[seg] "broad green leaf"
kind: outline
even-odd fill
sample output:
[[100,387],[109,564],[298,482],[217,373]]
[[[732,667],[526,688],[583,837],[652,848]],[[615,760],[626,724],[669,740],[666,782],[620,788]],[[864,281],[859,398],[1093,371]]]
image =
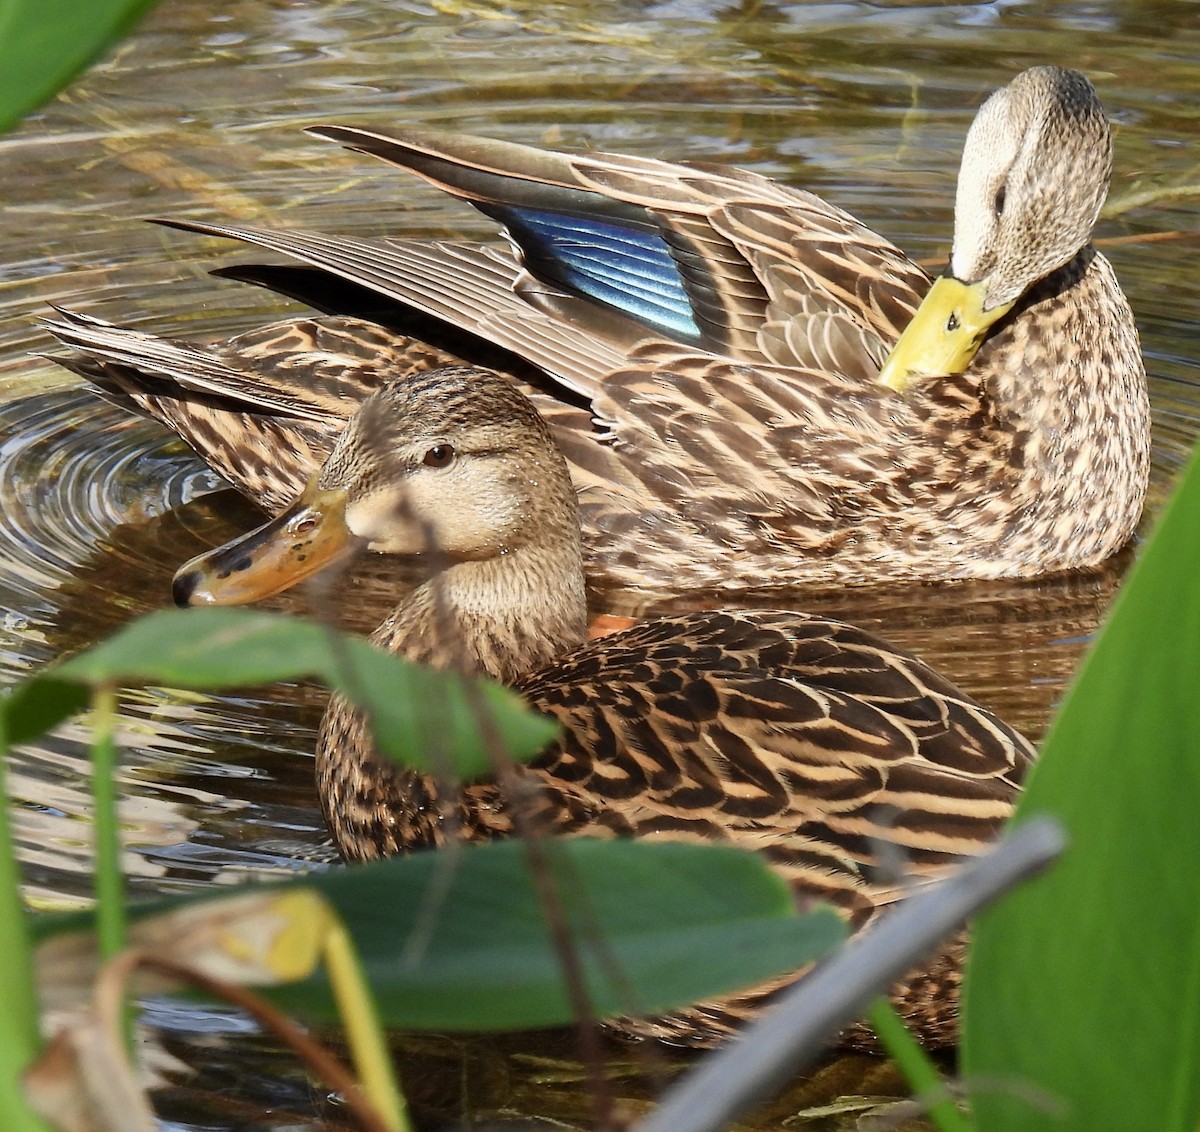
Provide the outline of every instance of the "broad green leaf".
[[[1018,819],[1049,812],[1064,821],[1071,842],[1065,857],[1048,875],[1023,888],[980,919],[972,949],[966,998],[964,1068],[966,1079],[988,1083],[972,1097],[979,1130],[1116,1129],[1195,1130],[1200,1120],[1200,669],[1200,462],[1195,460],[1139,560],[1051,732],[1020,807]],[[1036,1094],[1052,1099],[1060,1115],[1037,1108]]]
[[485,773],[493,765],[479,715],[485,711],[497,742],[511,759],[531,759],[553,740],[558,730],[553,722],[531,711],[516,694],[498,684],[425,669],[380,651],[362,640],[298,618],[248,609],[162,610],[132,622],[114,636],[24,684],[0,702],[11,741],[26,742],[75,713],[85,700],[78,690],[108,684],[150,683],[182,688],[219,689],[307,677],[318,678],[368,710],[380,751],[418,770],[453,768],[463,778]]
[[8,129],[63,87],[108,45],[126,31],[154,4],[155,0],[0,0],[0,132]]
[[[828,908],[797,917],[788,887],[756,854],[726,846],[574,839],[543,841],[572,932],[577,938],[594,1007],[600,1016],[658,1012],[737,989],[803,966],[831,950],[846,934],[842,920]],[[448,1030],[506,1030],[567,1024],[573,1017],[559,962],[531,880],[526,845],[515,840],[410,855],[360,867],[336,869],[272,889],[309,885],[321,892],[340,914],[357,947],[386,1025],[401,1028]],[[297,985],[264,990],[281,1005],[318,1020],[333,1020],[329,987],[320,976]],[[35,920],[38,936],[81,926],[78,916]],[[68,978],[85,966],[77,960],[66,963]],[[199,900],[170,901],[171,909]]]
[[[600,1015],[661,1011],[802,966],[834,947],[843,934],[841,921],[831,910],[805,920],[796,918],[787,885],[755,855],[723,846],[572,840],[550,842],[560,892],[583,951],[592,999]],[[394,1026],[439,1029],[508,1029],[560,1024],[572,1018],[558,962],[533,889],[523,844],[505,842],[476,847],[453,862],[444,854],[420,854],[401,862],[384,885],[365,869],[317,878],[316,886],[337,907],[358,943],[384,1018]],[[428,903],[433,868],[453,869],[450,891],[440,910]],[[404,943],[433,925],[415,963],[406,956]],[[278,997],[302,1010],[311,1001],[281,989]],[[615,970],[631,995],[627,998],[610,976]]]

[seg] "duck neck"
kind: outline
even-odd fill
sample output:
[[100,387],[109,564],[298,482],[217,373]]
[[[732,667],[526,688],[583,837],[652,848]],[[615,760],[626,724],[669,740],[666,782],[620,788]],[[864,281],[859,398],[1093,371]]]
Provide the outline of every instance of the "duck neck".
[[1003,407],[1014,424],[1056,436],[1064,445],[1086,439],[1093,444],[1108,442],[1123,446],[1130,444],[1128,433],[1144,441],[1147,406],[1144,364],[1131,310],[1107,261],[1090,244],[1060,269],[1034,286],[980,351],[980,357],[992,374],[988,387],[994,403]]
[[[1082,555],[1099,562],[1127,541],[1140,517],[1149,477],[1149,405],[1144,365],[1133,317],[1108,262],[1089,245],[1068,264],[1031,290],[1021,308],[1035,317],[1014,317],[985,345],[990,399],[997,415],[996,424],[1010,437],[1012,448],[1007,474],[1014,477],[1004,491],[1018,505],[1010,525],[1014,538],[1036,532],[1040,541],[1068,540],[1076,563]],[[1062,516],[1071,516],[1073,524],[1063,524]]]
[[403,601],[371,637],[375,643],[416,662],[471,673],[486,674],[507,683],[544,666],[585,642],[587,622],[581,555],[578,546],[526,545],[484,560],[456,562],[441,569]]

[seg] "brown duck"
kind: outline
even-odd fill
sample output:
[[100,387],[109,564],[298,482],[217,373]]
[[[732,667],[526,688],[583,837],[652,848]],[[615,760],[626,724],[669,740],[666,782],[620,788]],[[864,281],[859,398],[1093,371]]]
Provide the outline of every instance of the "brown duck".
[[570,156],[420,129],[391,134],[352,127],[319,127],[317,132],[411,169],[502,221],[515,249],[186,224],[178,225],[247,240],[304,260],[310,268],[244,267],[225,272],[292,291],[328,311],[369,314],[371,319],[297,320],[210,348],[172,341],[70,315],[50,327],[78,353],[65,363],[173,427],[221,473],[273,511],[306,483],[363,397],[392,375],[500,350],[552,425],[579,492],[588,576],[611,583],[655,587],[860,583],[901,578],[1017,577],[1099,563],[1127,541],[1140,516],[1149,474],[1149,419],[1144,370],[1132,315],[1108,264],[1089,242],[1111,171],[1110,131],[1091,84],[1078,72],[1040,66],[1022,73],[983,104],[966,139],[956,201],[954,247],[948,272],[934,286],[901,252],[848,215],[814,196],[735,169],[602,155]]
[[[374,635],[376,643],[416,661],[492,676],[513,686],[562,725],[562,739],[536,763],[513,771],[526,819],[543,832],[729,842],[762,852],[790,883],[799,902],[830,901],[859,929],[903,892],[895,880],[873,876],[881,846],[895,846],[918,884],[989,844],[1009,812],[1032,750],[1023,738],[920,661],[847,624],[782,610],[704,612],[653,620],[585,645],[585,599],[577,499],[568,469],[544,421],[511,381],[490,371],[460,366],[392,381],[365,401],[302,498],[259,531],[188,563],[176,577],[176,598],[183,604],[245,600],[294,582],[359,548],[426,560],[429,579],[403,599]],[[315,766],[321,802],[337,845],[349,860],[363,860],[463,837],[472,841],[510,834],[513,799],[490,780],[455,789],[377,758],[364,717],[335,697],[322,724]],[[953,1041],[958,970],[956,956],[942,957],[935,968],[897,989],[898,1003],[926,1042]],[[641,1031],[693,1042],[714,1041],[763,995],[759,993],[641,1026]]]

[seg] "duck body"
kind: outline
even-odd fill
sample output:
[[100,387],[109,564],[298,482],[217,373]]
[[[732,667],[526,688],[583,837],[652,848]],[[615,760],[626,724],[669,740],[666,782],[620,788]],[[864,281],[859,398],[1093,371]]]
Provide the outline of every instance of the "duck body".
[[[376,754],[367,718],[336,696],[322,723],[316,758],[317,787],[333,838],[346,859],[355,860],[522,831],[720,841],[761,851],[790,884],[798,902],[831,901],[860,929],[906,888],[887,866],[889,848],[917,884],[987,846],[1008,815],[1033,750],[1021,736],[915,658],[850,625],[787,611],[710,611],[657,619],[588,643],[577,493],[548,425],[512,381],[491,371],[457,366],[390,381],[363,403],[304,495],[274,522],[181,568],[176,599],[192,603],[250,600],[317,571],[344,553],[370,548],[428,562],[429,579],[401,600],[373,637],[376,643],[411,660],[503,680],[560,723],[563,737],[536,762],[476,783],[453,784],[397,767]],[[936,981],[923,974],[901,989],[900,1001],[926,1041],[953,1041],[958,955],[943,959]],[[706,1006],[681,1017],[626,1027],[697,1044],[717,1040],[769,991],[761,989],[743,999]]]
[[[1149,473],[1149,413],[1143,365],[1134,320],[1110,266],[1089,242],[1111,164],[1108,128],[1090,84],[1075,72],[1035,67],[988,100],[968,137],[960,180],[952,274],[937,285],[887,241],[821,199],[744,171],[605,155],[572,156],[427,130],[392,133],[337,126],[315,132],[406,167],[503,223],[513,249],[189,223],[176,225],[247,241],[300,260],[307,268],[244,266],[223,272],[295,294],[335,317],[279,329],[276,352],[234,340],[215,355],[238,375],[229,424],[214,426],[227,386],[198,348],[80,319],[52,325],[86,373],[128,393],[146,372],[175,385],[177,403],[199,384],[216,387],[216,400],[189,416],[142,397],[142,408],[162,417],[235,484],[274,510],[288,491],[262,489],[262,467],[294,491],[315,471],[353,407],[395,365],[486,361],[519,376],[552,426],[579,492],[589,575],[604,583],[662,589],[1010,577],[1095,565],[1127,542],[1141,514]],[[306,354],[290,340],[295,326],[346,336],[340,407],[305,406],[320,445],[289,445],[289,411],[306,398]],[[928,368],[924,347],[930,318],[971,330]],[[970,297],[944,315],[938,295],[963,283]],[[376,322],[400,335],[371,354],[381,332]],[[421,343],[434,323],[439,349]]]
[[[652,619],[584,645],[508,681],[537,709],[559,721],[563,739],[535,764],[515,771],[529,782],[533,824],[544,832],[720,841],[757,845],[807,900],[827,900],[844,908],[858,927],[896,895],[894,877],[872,888],[881,845],[899,846],[912,878],[934,875],[996,837],[1033,752],[1023,738],[918,659],[847,623],[785,610],[723,610]],[[359,861],[444,843],[453,837],[487,838],[512,834],[513,822],[499,786],[492,781],[444,792],[433,779],[376,759],[361,714],[335,710],[326,717],[318,746],[317,775],[326,820],[344,857]],[[406,643],[413,629],[392,619],[374,637],[385,648],[422,655]],[[888,809],[903,794],[905,809]]]
[[[374,755],[367,720],[336,697],[322,723],[316,758],[316,781],[326,824],[345,860],[360,861],[453,843],[509,836],[521,828],[547,834],[724,843],[757,851],[789,884],[799,909],[827,903],[843,914],[852,932],[867,929],[888,906],[990,845],[1010,815],[1035,752],[1022,736],[916,658],[849,624],[787,610],[710,612],[650,620],[582,647],[511,683],[535,709],[559,721],[563,737],[533,765],[513,767],[508,777],[453,787]],[[920,1042],[932,1048],[956,1044],[965,940],[961,935],[891,989],[892,1001]],[[658,1018],[623,1020],[616,1028],[626,1036],[708,1047],[729,1037],[795,976]],[[870,1028],[855,1025],[842,1034],[838,1044],[875,1051],[879,1047]],[[375,642],[394,644],[386,629]]]

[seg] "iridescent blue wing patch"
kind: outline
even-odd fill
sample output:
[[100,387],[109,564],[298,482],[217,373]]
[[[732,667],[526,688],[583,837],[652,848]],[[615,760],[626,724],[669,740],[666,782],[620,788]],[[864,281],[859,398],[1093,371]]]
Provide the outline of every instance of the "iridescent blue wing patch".
[[612,307],[682,343],[699,344],[702,338],[681,274],[665,239],[649,220],[644,224],[507,205],[474,202],[481,210],[503,223],[523,252],[527,268],[539,278]]

